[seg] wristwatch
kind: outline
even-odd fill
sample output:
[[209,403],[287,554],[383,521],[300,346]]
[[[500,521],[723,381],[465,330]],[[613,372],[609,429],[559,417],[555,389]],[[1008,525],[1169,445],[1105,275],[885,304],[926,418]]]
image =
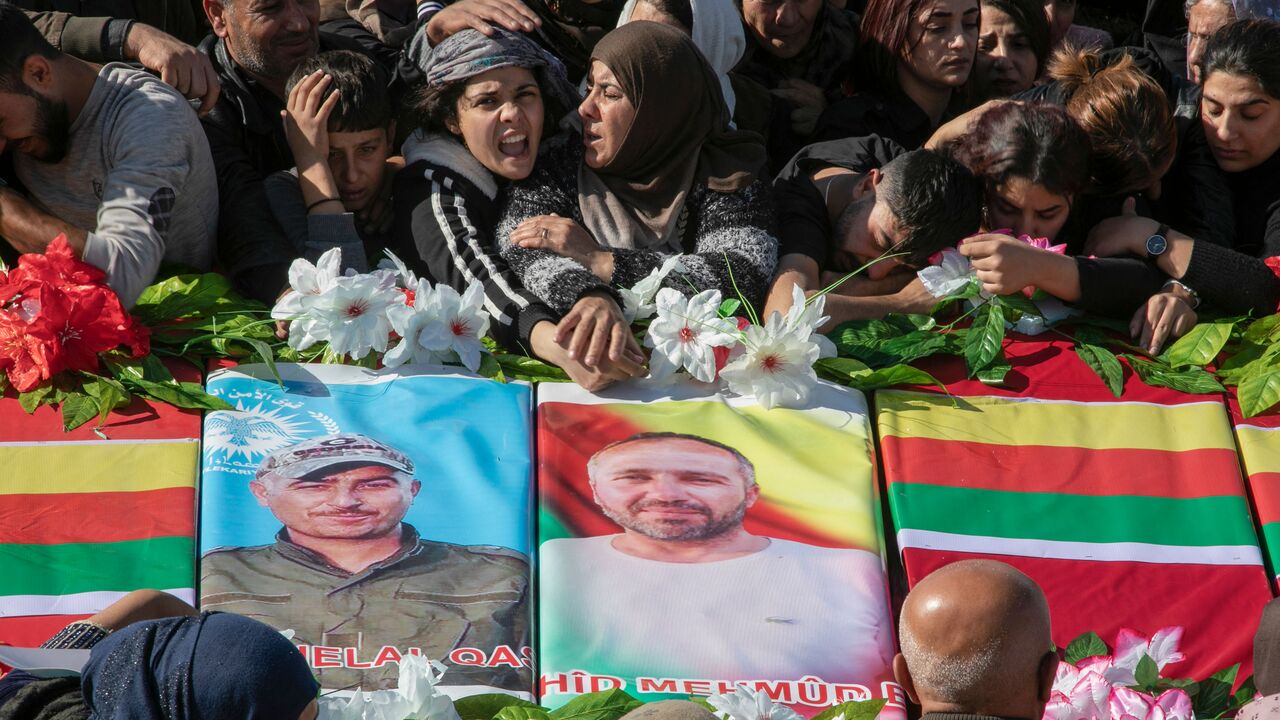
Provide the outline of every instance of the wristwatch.
[[1168,242],[1167,238],[1170,228],[1168,224],[1160,224],[1155,233],[1146,240],[1145,247],[1149,257],[1157,257],[1165,252],[1168,247]]

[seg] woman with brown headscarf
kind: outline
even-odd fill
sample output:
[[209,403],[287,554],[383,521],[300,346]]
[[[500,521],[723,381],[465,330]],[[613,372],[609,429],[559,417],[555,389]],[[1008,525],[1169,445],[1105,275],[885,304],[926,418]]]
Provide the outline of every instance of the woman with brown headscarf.
[[[637,20],[610,32],[594,49],[588,77],[588,95],[579,108],[584,133],[568,133],[548,143],[531,177],[512,185],[497,236],[503,244],[503,255],[525,286],[555,310],[566,313],[560,340],[580,357],[603,363],[622,357],[633,341],[615,289],[634,285],[675,255],[683,269],[669,275],[665,283],[682,291],[720,289],[728,298],[740,291],[753,303],[761,298],[777,260],[767,179],[760,177],[766,157],[759,135],[729,129],[727,112],[717,78],[688,35],[667,25]],[[614,299],[618,313],[609,323],[596,318],[576,322],[570,309],[578,299],[590,293]]]

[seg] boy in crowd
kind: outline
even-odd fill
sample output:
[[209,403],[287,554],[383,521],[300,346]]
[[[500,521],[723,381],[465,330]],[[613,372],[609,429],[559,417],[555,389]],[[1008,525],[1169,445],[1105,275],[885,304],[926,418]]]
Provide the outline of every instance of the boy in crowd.
[[297,165],[294,170],[276,173],[266,179],[266,191],[271,208],[298,256],[314,261],[324,250],[341,247],[344,266],[363,272],[376,263],[389,242],[388,229],[358,218],[383,215],[372,211],[375,205],[390,203],[388,192],[398,162],[389,160],[394,129],[391,104],[383,71],[368,57],[351,51],[324,52],[300,64],[288,81],[288,103],[283,115],[290,150]]
[[932,150],[905,151],[894,142],[870,136],[809,145],[787,164],[774,183],[778,211],[779,265],[767,298],[766,315],[775,310],[785,313],[791,306],[794,286],[811,295],[847,273],[869,265],[864,272],[840,285],[826,300],[826,312],[832,319],[826,330],[849,320],[881,317],[889,313],[928,313],[936,302],[914,274],[932,255],[980,229],[982,198],[980,182],[962,165]]
[[41,252],[58,234],[65,234],[74,252],[106,273],[108,282],[127,307],[133,304],[164,261],[206,271],[211,264],[217,215],[217,187],[212,158],[195,112],[178,92],[150,74],[117,63],[98,66],[61,53],[48,43],[20,8],[0,3],[0,152],[12,147],[14,172],[28,195],[0,187],[0,235],[16,252]]

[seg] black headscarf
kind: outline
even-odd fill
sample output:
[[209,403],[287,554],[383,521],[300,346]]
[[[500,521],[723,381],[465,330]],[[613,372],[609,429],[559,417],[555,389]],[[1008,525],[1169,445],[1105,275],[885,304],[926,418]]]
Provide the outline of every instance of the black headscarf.
[[303,657],[292,643],[266,624],[235,614],[213,613],[194,617],[169,618],[133,624],[107,637],[94,647],[82,676],[82,692],[91,720],[295,720],[317,694],[319,687]]

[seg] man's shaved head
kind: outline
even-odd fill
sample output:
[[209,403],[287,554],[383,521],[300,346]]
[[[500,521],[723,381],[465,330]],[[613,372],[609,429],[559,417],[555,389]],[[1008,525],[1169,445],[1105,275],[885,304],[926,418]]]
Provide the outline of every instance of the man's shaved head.
[[1010,565],[990,560],[972,560],[946,565],[925,578],[910,591],[902,608],[899,630],[902,652],[894,662],[899,681],[926,712],[962,712],[1011,717],[1040,718],[1052,682],[1057,659],[1052,650],[1049,609],[1038,584]]

